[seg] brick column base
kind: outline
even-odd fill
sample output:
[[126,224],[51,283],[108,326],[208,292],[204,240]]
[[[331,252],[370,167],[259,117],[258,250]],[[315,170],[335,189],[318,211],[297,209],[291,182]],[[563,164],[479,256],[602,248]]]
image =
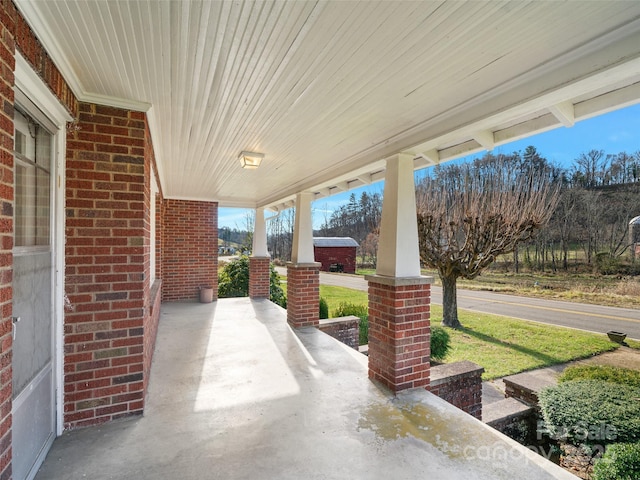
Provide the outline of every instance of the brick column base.
[[287,319],[289,324],[295,328],[307,326],[319,327],[319,271],[321,263],[313,263],[296,264],[290,263],[287,264]]
[[369,378],[380,382],[396,392],[406,389],[420,387],[429,388],[430,382],[430,285],[433,279],[429,277],[399,278],[374,275],[367,277],[369,284]]
[[249,257],[249,298],[270,298],[270,257],[253,257]]

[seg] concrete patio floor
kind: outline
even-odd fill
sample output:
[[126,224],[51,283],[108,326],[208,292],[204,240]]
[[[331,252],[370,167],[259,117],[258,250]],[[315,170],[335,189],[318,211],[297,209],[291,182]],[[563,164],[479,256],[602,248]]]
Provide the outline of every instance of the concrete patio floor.
[[220,300],[212,304],[164,303],[144,416],[96,427],[68,432],[56,440],[36,479],[155,479],[419,479],[542,479],[577,478],[422,389],[395,395],[367,379],[367,358],[311,327],[293,331],[286,323],[286,312],[270,302],[243,298]]

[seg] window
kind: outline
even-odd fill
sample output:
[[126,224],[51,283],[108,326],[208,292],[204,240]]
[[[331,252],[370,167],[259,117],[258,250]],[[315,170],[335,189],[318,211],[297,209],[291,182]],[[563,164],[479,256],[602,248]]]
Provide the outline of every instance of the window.
[[15,132],[15,183],[14,246],[21,247],[46,246],[50,245],[50,219],[51,201],[50,197],[51,159],[53,144],[53,135],[26,113],[16,109],[14,118]]

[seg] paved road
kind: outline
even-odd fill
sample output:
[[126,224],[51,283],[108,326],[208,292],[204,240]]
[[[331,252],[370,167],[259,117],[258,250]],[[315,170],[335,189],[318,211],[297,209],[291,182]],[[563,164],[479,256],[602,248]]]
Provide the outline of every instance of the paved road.
[[[517,296],[489,292],[458,289],[458,307],[470,310],[507,316],[602,333],[612,330],[623,332],[633,339],[640,339],[640,310],[619,308]],[[341,286],[359,290],[367,291],[367,282],[360,276],[320,272],[320,284]],[[432,290],[432,302],[438,304],[442,304],[442,291],[440,287],[434,286]],[[286,269],[282,268],[279,273],[286,275]]]

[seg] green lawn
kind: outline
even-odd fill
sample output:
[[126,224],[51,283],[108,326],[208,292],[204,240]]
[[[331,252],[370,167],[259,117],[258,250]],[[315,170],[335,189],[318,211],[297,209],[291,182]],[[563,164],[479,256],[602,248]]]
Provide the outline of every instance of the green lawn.
[[[341,287],[322,285],[320,287],[320,296],[327,301],[329,308],[330,315],[332,315],[335,309],[342,303],[351,303],[361,305],[367,305],[368,301],[367,292]],[[286,287],[287,287],[286,283],[282,283],[281,285],[286,295],[287,292]]]
[[[464,327],[460,330],[447,329],[451,336],[452,349],[445,361],[450,362],[469,360],[485,367],[484,380],[494,379],[528,370],[545,367],[587,357],[617,348],[617,344],[610,342],[605,335],[552,326],[495,315],[483,314],[459,309],[459,318]],[[442,318],[442,308],[434,304],[432,308],[432,325],[439,325]]]
[[327,301],[329,308],[330,315],[332,315],[334,310],[342,303],[349,303],[361,305],[368,305],[368,297],[367,292],[341,287],[325,285],[320,285],[320,296]]
[[[606,335],[550,326],[501,316],[478,313],[460,309],[459,316],[464,328],[460,330],[447,329],[451,336],[452,350],[446,359],[447,363],[465,360],[469,360],[485,368],[483,379],[488,380],[528,370],[549,366],[591,356],[596,354],[616,349],[618,345],[609,341]],[[330,314],[342,302],[367,305],[367,293],[342,287],[327,286],[322,285],[319,294],[328,302]],[[441,325],[442,308],[438,305],[431,305],[432,325]],[[640,347],[634,343],[632,347]]]

